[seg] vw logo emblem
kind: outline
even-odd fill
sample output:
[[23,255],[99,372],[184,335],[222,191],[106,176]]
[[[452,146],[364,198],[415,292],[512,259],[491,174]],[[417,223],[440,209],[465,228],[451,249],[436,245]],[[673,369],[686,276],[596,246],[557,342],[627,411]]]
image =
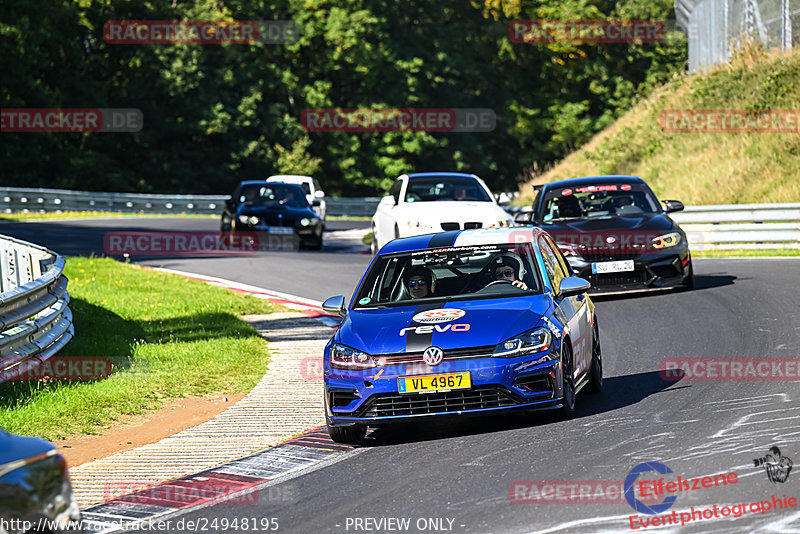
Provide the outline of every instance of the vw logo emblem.
[[431,366],[435,366],[442,362],[443,358],[443,350],[435,346],[431,346],[423,352],[423,359],[425,363]]

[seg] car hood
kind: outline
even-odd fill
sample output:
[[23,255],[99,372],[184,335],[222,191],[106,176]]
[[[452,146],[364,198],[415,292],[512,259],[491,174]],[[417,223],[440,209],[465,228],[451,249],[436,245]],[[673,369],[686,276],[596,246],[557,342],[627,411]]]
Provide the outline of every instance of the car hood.
[[4,432],[0,431],[0,466],[19,460],[35,456],[52,450],[55,448],[51,443],[39,438],[11,435]]
[[[418,351],[432,345],[447,349],[496,345],[522,332],[544,324],[544,318],[553,313],[549,295],[535,295],[528,297],[513,297],[509,298],[451,302],[421,306],[410,306],[350,311],[337,334],[339,342],[370,354],[386,354]],[[464,310],[464,316],[452,321],[425,325],[411,320],[416,313],[438,308]],[[433,331],[420,336],[413,328],[420,326],[431,326]]]
[[622,247],[629,252],[641,251],[638,246],[650,243],[653,238],[675,231],[682,232],[678,225],[664,214],[652,214],[632,217],[611,216],[588,219],[578,219],[542,222],[541,228],[549,233],[557,243],[570,243],[591,249],[604,249],[608,246]]
[[558,232],[579,232],[626,231],[645,231],[668,232],[673,230],[677,225],[665,214],[649,214],[631,217],[610,216],[594,218],[564,220],[543,222],[540,227],[552,235]]
[[294,208],[283,205],[279,206],[246,206],[242,205],[237,211],[237,215],[256,216],[267,224],[281,226],[294,225],[296,220],[304,218],[316,218],[316,214],[309,208]]
[[491,202],[451,201],[437,201],[432,202],[402,203],[399,208],[404,216],[413,220],[446,222],[463,220],[474,221],[489,221],[494,222],[507,219],[508,215],[498,206]]

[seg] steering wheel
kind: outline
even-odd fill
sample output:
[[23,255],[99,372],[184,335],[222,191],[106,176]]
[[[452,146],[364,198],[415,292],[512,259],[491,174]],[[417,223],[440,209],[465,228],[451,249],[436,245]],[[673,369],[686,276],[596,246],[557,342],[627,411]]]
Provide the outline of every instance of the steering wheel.
[[491,282],[484,287],[484,289],[498,284],[513,284],[513,282],[505,279],[501,279],[503,280],[496,280]]

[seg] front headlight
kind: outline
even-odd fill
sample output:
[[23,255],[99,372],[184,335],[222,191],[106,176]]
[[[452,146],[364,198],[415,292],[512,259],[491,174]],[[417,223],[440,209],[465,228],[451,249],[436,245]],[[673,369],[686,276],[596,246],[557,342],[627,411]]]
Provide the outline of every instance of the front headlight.
[[334,344],[331,349],[330,354],[330,362],[333,367],[339,369],[365,369],[375,367],[376,363],[371,356],[367,354],[342,344]]
[[239,222],[243,224],[248,224],[253,226],[258,225],[259,221],[258,217],[252,216],[243,215],[239,215],[238,218]]
[[543,351],[549,349],[551,342],[551,333],[547,328],[539,327],[518,335],[496,346],[493,352],[493,357],[514,357]]
[[676,232],[672,232],[664,235],[659,236],[655,238],[651,239],[651,244],[654,248],[659,249],[668,248],[674,246],[678,244],[680,240],[680,234]]
[[312,219],[307,218],[303,218],[300,220],[300,224],[303,226],[308,226],[312,224]]

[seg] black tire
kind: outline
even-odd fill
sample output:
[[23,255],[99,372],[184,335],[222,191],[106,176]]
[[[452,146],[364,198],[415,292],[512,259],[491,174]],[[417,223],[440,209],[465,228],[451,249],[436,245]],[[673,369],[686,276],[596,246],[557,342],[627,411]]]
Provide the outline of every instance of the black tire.
[[693,263],[690,259],[688,270],[688,274],[683,282],[684,288],[686,291],[690,291],[694,289],[695,285],[694,280]]
[[597,325],[597,318],[594,319],[593,333],[592,356],[592,360],[589,381],[587,387],[588,392],[593,393],[599,393],[602,391],[603,383],[602,357],[599,333],[599,329]]
[[334,442],[342,444],[353,445],[358,445],[363,441],[366,435],[367,429],[365,426],[346,427],[337,427],[328,425],[327,427],[329,435]]
[[573,361],[572,354],[572,349],[567,339],[562,340],[562,361],[563,399],[561,411],[562,418],[570,418],[574,414],[576,401],[574,378],[572,377]]
[[396,223],[394,229],[394,239],[398,239],[400,237],[399,234],[399,228]]
[[310,248],[314,250],[321,250],[323,246],[323,238],[321,234],[318,238],[310,243],[309,248]]

